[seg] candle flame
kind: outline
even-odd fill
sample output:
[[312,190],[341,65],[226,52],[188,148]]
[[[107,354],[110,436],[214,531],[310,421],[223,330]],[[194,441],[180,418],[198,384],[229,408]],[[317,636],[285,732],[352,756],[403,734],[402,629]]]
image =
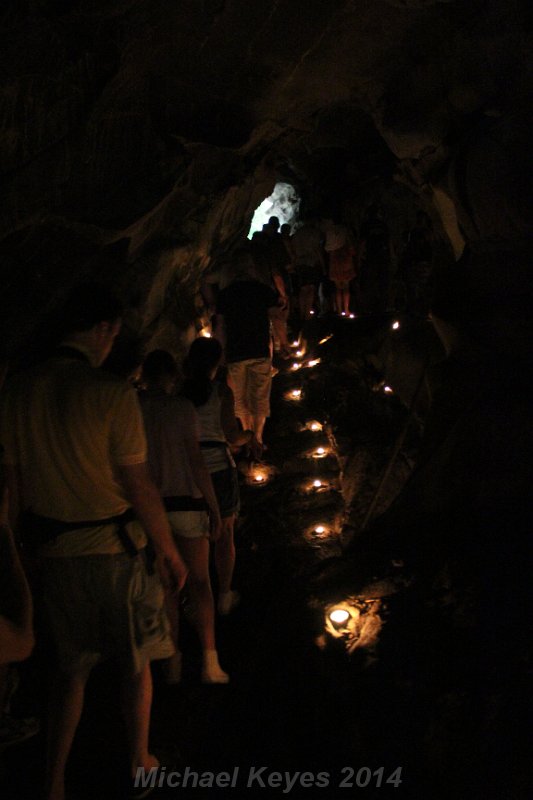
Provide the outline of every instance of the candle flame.
[[317,525],[314,530],[317,534],[321,534],[325,533],[326,529],[323,525]]
[[313,422],[311,422],[309,426],[312,431],[320,431],[322,430],[322,426],[319,422],[315,421]]
[[317,479],[313,481],[313,487],[318,488],[319,488],[322,486],[322,482],[319,480]]
[[309,367],[313,367],[319,364],[320,363],[320,359],[316,359],[309,361],[307,365]]
[[393,322],[392,327],[393,330],[398,330],[400,327],[400,322],[396,320],[396,321]]
[[393,389],[389,386],[387,385],[385,386],[384,387],[384,392],[389,394],[393,393]]
[[321,345],[325,343],[330,340],[333,336],[333,334],[329,334],[319,341],[319,345]]

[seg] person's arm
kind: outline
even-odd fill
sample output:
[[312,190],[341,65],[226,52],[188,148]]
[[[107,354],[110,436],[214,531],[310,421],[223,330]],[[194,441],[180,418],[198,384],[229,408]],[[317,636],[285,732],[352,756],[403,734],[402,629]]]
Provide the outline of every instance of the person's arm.
[[205,463],[199,444],[197,434],[197,430],[195,426],[188,426],[185,432],[184,439],[185,446],[195,484],[201,492],[206,501],[210,512],[211,526],[211,538],[215,541],[221,536],[222,524],[218,503],[213,486],[210,474]]
[[158,491],[149,475],[148,466],[145,462],[140,464],[124,465],[117,467],[118,478],[126,493],[127,498],[131,504],[146,533],[149,537],[155,549],[161,576],[168,585],[172,585],[176,591],[180,591],[184,584],[187,576],[187,569],[175,546],[166,513]]
[[277,291],[278,291],[282,305],[280,305],[283,309],[287,307],[288,299],[284,280],[280,273],[276,272],[273,272],[273,281]]
[[224,354],[226,349],[226,329],[225,325],[224,316],[218,312],[213,316],[212,320],[212,324],[213,338],[217,339],[220,343],[222,347]]
[[0,609],[0,664],[5,664],[26,659],[31,653],[34,646],[33,621],[33,604],[30,590],[16,547],[11,530],[8,523],[8,492],[5,488],[3,495],[0,510],[0,581],[2,588],[2,596],[7,599]]

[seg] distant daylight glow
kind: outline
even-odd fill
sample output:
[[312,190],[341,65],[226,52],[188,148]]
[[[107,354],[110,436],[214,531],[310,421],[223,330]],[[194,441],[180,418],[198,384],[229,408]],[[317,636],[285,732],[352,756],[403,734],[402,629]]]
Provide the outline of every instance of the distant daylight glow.
[[256,210],[253,216],[248,236],[251,240],[254,232],[261,232],[264,224],[266,224],[271,216],[277,216],[281,225],[286,223],[294,227],[298,216],[300,203],[300,199],[294,187],[287,183],[277,182],[271,195],[264,200]]

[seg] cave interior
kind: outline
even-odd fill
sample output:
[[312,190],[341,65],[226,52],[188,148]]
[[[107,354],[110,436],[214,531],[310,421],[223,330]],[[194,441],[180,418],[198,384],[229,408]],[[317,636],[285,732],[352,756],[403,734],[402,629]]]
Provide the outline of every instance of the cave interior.
[[[213,0],[4,0],[1,18],[0,168],[3,180],[0,240],[2,359],[14,373],[43,354],[53,335],[54,310],[75,284],[91,279],[109,283],[128,309],[110,367],[130,376],[144,353],[163,347],[180,359],[207,321],[200,288],[204,276],[218,267],[274,212],[291,225],[307,219],[337,219],[358,235],[370,205],[379,204],[390,231],[393,273],[398,268],[405,236],[422,211],[432,230],[432,276],[454,275],[452,305],[461,309],[475,345],[457,372],[440,368],[447,354],[427,315],[393,306],[350,322],[325,316],[293,331],[322,363],[305,374],[305,404],[287,404],[283,394],[296,384],[284,363],[273,387],[268,484],[258,490],[243,473],[243,507],[238,534],[238,572],[248,604],[222,625],[223,648],[234,660],[235,686],[206,694],[192,679],[171,696],[160,686],[154,703],[155,733],[163,749],[206,771],[267,762],[271,770],[330,772],[342,797],[339,773],[345,766],[393,769],[404,763],[404,784],[373,789],[381,796],[525,799],[531,790],[526,741],[531,605],[528,577],[531,510],[531,423],[528,379],[531,372],[531,20],[528,0]],[[97,677],[71,768],[73,797],[106,796],[87,764],[105,743],[114,761],[118,722],[108,709],[108,677]],[[298,493],[303,452],[318,440],[301,426],[314,417],[327,428],[337,500]],[[379,602],[382,631],[367,630],[368,646],[323,629],[323,609],[347,600]],[[13,775],[27,764],[25,792],[38,785],[41,739],[22,748],[3,775],[17,798]],[[334,542],[303,537],[319,508],[339,531]],[[31,663],[21,668],[34,709],[40,679]],[[266,202],[266,219],[253,215]]]

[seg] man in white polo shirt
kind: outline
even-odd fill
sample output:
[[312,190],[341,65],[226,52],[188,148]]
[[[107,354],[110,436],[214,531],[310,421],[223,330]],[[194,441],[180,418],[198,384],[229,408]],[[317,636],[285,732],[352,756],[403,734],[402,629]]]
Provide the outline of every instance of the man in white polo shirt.
[[[0,403],[0,439],[5,449],[6,472],[14,508],[27,513],[22,529],[30,539],[41,564],[45,623],[57,657],[57,676],[51,699],[48,725],[47,800],[64,800],[64,770],[82,710],[86,680],[95,664],[105,658],[113,658],[121,666],[124,712],[130,748],[130,768],[133,777],[138,767],[151,768],[159,763],[147,750],[152,689],[150,660],[169,657],[174,651],[163,606],[163,592],[159,575],[180,589],[187,571],[174,545],[166,516],[158,492],[148,476],[145,434],[136,394],[131,386],[98,368],[108,356],[120,328],[121,307],[114,296],[100,287],[89,285],[73,291],[65,307],[62,344],[52,357],[26,373],[15,376],[6,387]],[[151,569],[146,552],[147,534],[154,548],[158,570]]]

